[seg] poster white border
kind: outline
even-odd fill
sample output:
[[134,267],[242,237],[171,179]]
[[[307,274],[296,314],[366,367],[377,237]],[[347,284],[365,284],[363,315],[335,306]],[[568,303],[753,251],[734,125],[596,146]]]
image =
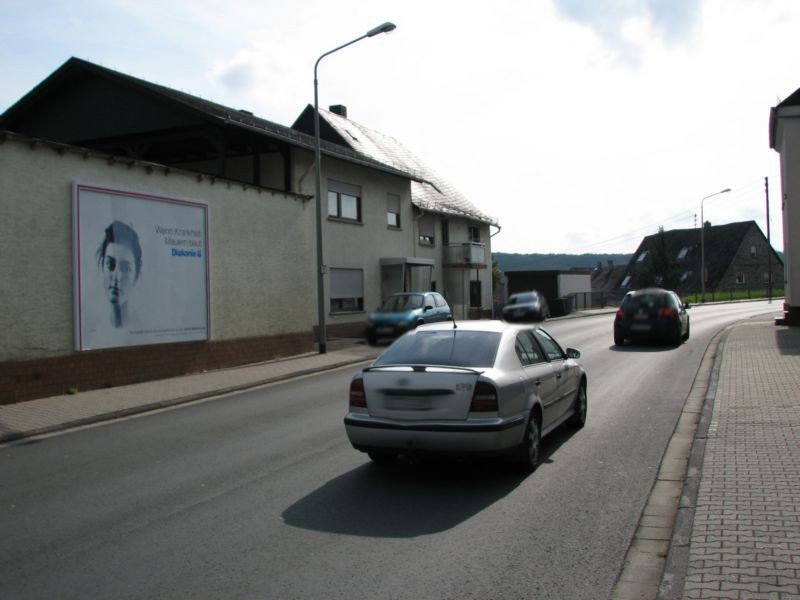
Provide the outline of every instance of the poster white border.
[[[211,333],[210,235],[208,203],[202,200],[179,198],[72,181],[73,269],[73,316],[75,349],[81,351],[110,348],[193,341],[208,341]],[[104,200],[118,211],[126,215],[125,206],[135,206],[137,214],[146,216],[145,221],[156,219],[151,215],[189,215],[196,227],[201,227],[200,240],[188,240],[163,236],[158,242],[160,254],[164,249],[160,245],[190,243],[194,246],[189,250],[172,248],[171,253],[179,261],[182,256],[191,257],[192,264],[188,274],[180,273],[190,278],[188,288],[192,295],[191,300],[186,298],[186,293],[178,284],[170,293],[178,295],[171,303],[165,295],[141,292],[150,302],[149,310],[145,310],[136,329],[131,326],[123,335],[119,329],[113,335],[95,336],[88,334],[92,315],[90,308],[99,301],[89,297],[89,285],[98,280],[100,268],[89,266],[96,261],[93,249],[97,247],[97,240],[85,240],[80,237],[86,234],[86,222],[91,220],[90,203],[101,204]],[[144,235],[143,254],[149,254],[150,260],[144,262],[144,276],[154,277],[153,254],[156,234],[149,230]],[[156,262],[162,267],[157,270],[163,284],[179,262],[168,263],[159,253]],[[191,317],[170,313],[170,309],[186,308],[189,301]],[[164,319],[171,319],[172,326],[165,325]],[[158,310],[154,310],[153,302],[158,302]],[[160,315],[160,323],[155,315]]]

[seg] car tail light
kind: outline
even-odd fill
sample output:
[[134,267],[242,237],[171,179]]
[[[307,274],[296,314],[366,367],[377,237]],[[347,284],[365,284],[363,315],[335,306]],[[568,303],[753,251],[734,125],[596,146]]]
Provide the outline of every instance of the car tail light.
[[673,317],[675,313],[673,309],[670,307],[664,307],[659,310],[659,316],[665,318],[669,318]]
[[350,407],[357,407],[366,408],[367,406],[363,380],[362,376],[352,379],[350,386],[349,401]]
[[623,310],[621,309],[619,309],[616,313],[616,319],[619,320],[623,320],[625,315]]
[[472,401],[470,407],[470,412],[496,412],[498,408],[497,392],[495,387],[489,383],[480,381],[475,385]]

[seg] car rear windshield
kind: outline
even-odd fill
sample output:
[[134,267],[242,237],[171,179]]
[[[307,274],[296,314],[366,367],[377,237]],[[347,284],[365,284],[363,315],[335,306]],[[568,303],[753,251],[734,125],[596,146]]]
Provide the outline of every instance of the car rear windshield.
[[626,297],[623,301],[623,308],[628,309],[639,309],[637,308],[654,309],[661,308],[667,306],[669,302],[669,296],[666,294],[639,294]]
[[501,336],[500,332],[464,331],[454,330],[421,331],[401,337],[381,355],[374,364],[380,366],[403,364],[473,367],[489,367],[493,366]]
[[536,295],[532,293],[521,293],[512,296],[509,300],[508,304],[514,304],[531,303],[536,301]]
[[406,295],[390,296],[382,306],[380,312],[401,312],[422,307],[423,301],[423,295]]

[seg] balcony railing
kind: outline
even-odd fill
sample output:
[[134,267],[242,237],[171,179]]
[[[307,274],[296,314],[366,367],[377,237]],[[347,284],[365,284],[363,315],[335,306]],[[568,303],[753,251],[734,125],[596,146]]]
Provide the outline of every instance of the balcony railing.
[[445,251],[444,262],[446,266],[475,265],[486,265],[486,253],[485,244],[474,242],[465,242],[463,243],[450,243],[445,246]]

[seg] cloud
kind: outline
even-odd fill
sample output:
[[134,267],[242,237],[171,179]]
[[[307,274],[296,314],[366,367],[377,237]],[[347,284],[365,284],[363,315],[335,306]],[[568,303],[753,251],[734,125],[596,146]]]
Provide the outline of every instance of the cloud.
[[247,92],[254,84],[255,80],[255,76],[253,64],[246,58],[238,57],[232,61],[215,65],[212,71],[214,77],[232,92]]

